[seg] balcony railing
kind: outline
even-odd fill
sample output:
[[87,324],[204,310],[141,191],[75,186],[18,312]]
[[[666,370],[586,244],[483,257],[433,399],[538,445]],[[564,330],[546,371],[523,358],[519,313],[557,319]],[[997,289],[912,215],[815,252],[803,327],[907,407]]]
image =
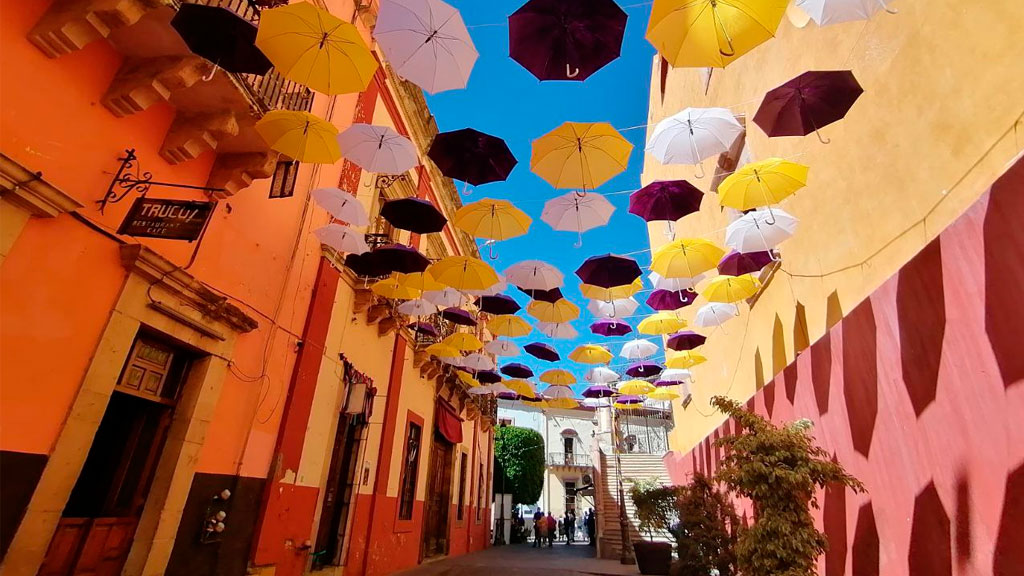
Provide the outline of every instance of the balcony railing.
[[588,467],[592,466],[591,460],[588,454],[554,452],[547,454],[547,465],[550,466]]

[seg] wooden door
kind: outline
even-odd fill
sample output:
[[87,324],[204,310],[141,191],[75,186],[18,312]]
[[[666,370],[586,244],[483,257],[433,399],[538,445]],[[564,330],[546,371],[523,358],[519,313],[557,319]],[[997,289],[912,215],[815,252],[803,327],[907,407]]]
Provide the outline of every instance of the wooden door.
[[453,445],[437,433],[432,442],[429,474],[426,497],[425,523],[423,546],[424,557],[448,554],[448,522],[451,497]]
[[358,456],[363,428],[362,420],[343,413],[339,420],[324,497],[313,560],[314,568],[342,564],[341,554],[343,549],[348,516],[357,481]]

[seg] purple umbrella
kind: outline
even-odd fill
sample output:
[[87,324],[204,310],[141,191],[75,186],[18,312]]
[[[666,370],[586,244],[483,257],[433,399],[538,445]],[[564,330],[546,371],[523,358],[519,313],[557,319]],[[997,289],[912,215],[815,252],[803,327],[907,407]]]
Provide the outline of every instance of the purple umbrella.
[[501,367],[500,371],[507,376],[513,378],[520,378],[524,379],[533,377],[534,373],[528,366],[518,363],[510,363]]
[[502,381],[502,378],[500,374],[492,370],[488,370],[486,371],[480,371],[475,374],[475,378],[482,384],[492,384],[497,383]]
[[466,127],[465,129],[436,134],[427,154],[434,162],[445,176],[477,186],[492,182],[505,180],[518,162],[502,139]]
[[724,275],[739,276],[750,273],[758,272],[773,260],[772,254],[767,251],[744,253],[734,252],[728,254],[722,258],[717,267],[720,273]]
[[345,266],[351,270],[356,276],[366,278],[379,278],[388,276],[392,271],[382,264],[379,258],[375,257],[372,252],[364,254],[355,254],[351,253],[345,256]]
[[595,72],[619,57],[628,15],[612,0],[530,0],[508,18],[510,56],[540,80],[566,80],[583,81]]
[[642,188],[631,195],[629,201],[629,212],[640,217],[648,222],[655,221],[668,221],[673,222],[691,213],[699,211],[701,202],[704,196],[703,192],[685,180],[654,182]]
[[503,315],[514,314],[521,309],[520,305],[509,296],[502,294],[480,297],[477,301],[477,305],[481,312],[497,315]]
[[589,386],[581,393],[584,398],[606,398],[614,395],[615,391],[605,384],[598,384]]
[[550,290],[540,290],[524,289],[517,286],[521,291],[534,300],[553,303],[563,298],[563,295],[560,288],[554,288]]
[[539,359],[551,362],[555,362],[561,360],[559,355],[550,345],[535,342],[525,345],[523,348],[526,352]]
[[804,136],[814,131],[822,143],[829,143],[818,132],[822,127],[842,119],[864,91],[850,70],[836,71],[808,71],[767,93],[753,119],[756,124],[770,137],[787,136]]
[[370,254],[375,264],[391,272],[409,273],[422,272],[429,266],[430,262],[426,257],[413,247],[400,244],[390,244],[375,248]]
[[691,305],[697,297],[697,293],[686,290],[674,291],[657,289],[653,291],[646,300],[646,304],[656,311],[673,311]]
[[707,337],[692,331],[680,331],[669,337],[666,343],[667,348],[677,351],[682,351],[691,350],[704,344]]
[[521,400],[522,396],[514,392],[501,392],[496,396],[500,399],[514,401]]
[[440,312],[441,317],[455,324],[466,326],[476,326],[477,323],[470,313],[457,307],[451,307],[445,309]]
[[602,336],[621,336],[632,332],[632,328],[629,324],[613,319],[600,319],[590,325],[591,332]]
[[387,200],[381,209],[380,214],[385,220],[397,228],[419,234],[440,232],[448,221],[443,214],[431,203],[424,199],[408,197],[394,200]]
[[647,378],[656,376],[662,372],[663,368],[658,364],[651,362],[646,362],[642,361],[632,364],[626,371],[627,375],[634,378]]
[[610,254],[589,257],[576,271],[576,275],[585,283],[603,288],[609,288],[628,285],[641,276],[641,270],[636,261],[626,257]]
[[657,380],[652,384],[656,387],[662,388],[663,387],[669,387],[676,386],[681,383],[677,381]]
[[415,322],[408,325],[407,328],[412,331],[424,335],[434,337],[438,336],[438,332],[434,326],[426,322]]
[[628,405],[639,404],[644,401],[639,396],[631,395],[623,395],[616,398],[615,402],[619,404],[630,404]]

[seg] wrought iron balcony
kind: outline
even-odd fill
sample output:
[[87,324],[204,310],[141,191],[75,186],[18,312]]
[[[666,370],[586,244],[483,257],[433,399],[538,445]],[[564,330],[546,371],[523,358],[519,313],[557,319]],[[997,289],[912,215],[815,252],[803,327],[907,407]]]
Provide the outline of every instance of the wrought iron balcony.
[[547,466],[554,466],[579,467],[589,468],[593,466],[589,455],[585,454],[556,452],[547,453]]

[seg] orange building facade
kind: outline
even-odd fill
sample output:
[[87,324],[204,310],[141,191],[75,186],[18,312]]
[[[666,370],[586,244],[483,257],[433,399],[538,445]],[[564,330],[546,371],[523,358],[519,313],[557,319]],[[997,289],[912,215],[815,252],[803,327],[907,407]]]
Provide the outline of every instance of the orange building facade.
[[[415,565],[425,557],[478,550],[488,544],[494,406],[469,397],[462,385],[422,352],[423,345],[334,253],[309,234],[330,219],[309,197],[314,188],[337,186],[356,195],[371,216],[368,240],[413,244],[430,258],[477,253],[471,238],[451,231],[419,238],[390,229],[377,218],[383,200],[408,196],[427,198],[450,217],[461,204],[456,188],[429,163],[397,178],[376,177],[345,161],[332,165],[295,164],[268,149],[252,126],[271,109],[308,110],[343,129],[355,121],[388,125],[411,138],[423,155],[437,129],[420,91],[381,67],[365,92],[329,98],[276,76],[231,75],[190,53],[169,25],[178,4],[140,0],[60,0],[26,3],[3,1],[0,103],[0,572],[4,574],[386,574]],[[211,213],[191,242],[118,233],[144,186],[111,184],[116,177],[151,181],[145,199],[185,201],[166,218],[192,208]],[[376,3],[341,1],[315,2],[358,27],[369,44]],[[202,0],[228,7],[255,21],[259,11],[250,2]]]

